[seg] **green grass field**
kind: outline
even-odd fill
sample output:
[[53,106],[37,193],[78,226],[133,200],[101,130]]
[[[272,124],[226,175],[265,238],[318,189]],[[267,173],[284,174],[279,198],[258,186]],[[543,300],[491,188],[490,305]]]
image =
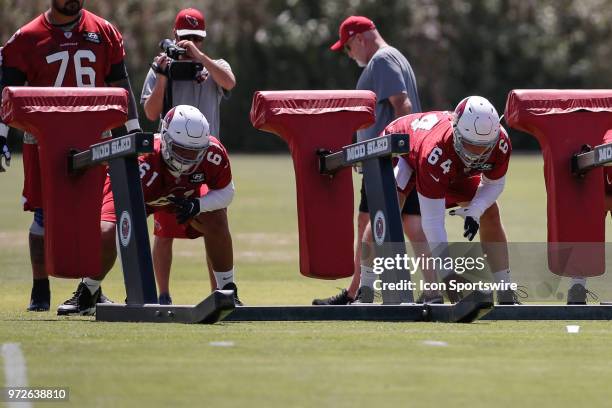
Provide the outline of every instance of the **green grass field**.
[[[89,318],[57,318],[54,307],[70,296],[76,281],[52,279],[52,311],[48,313],[25,313],[31,282],[26,236],[32,217],[20,211],[21,163],[16,157],[9,172],[0,176],[0,343],[19,343],[24,354],[30,386],[69,387],[71,406],[125,406],[294,407],[429,406],[516,407],[609,406],[607,381],[612,375],[610,339],[612,326],[609,322],[581,322],[580,334],[566,334],[566,322],[477,322],[469,325],[409,323],[221,323],[210,326],[96,323]],[[234,240],[237,277],[242,299],[249,304],[307,304],[315,297],[331,295],[348,282],[319,281],[300,277],[298,270],[297,226],[293,170],[289,156],[234,156],[232,161],[237,194],[229,213]],[[537,156],[515,156],[500,206],[510,241],[539,242],[546,240],[545,199],[541,159]],[[176,303],[196,303],[208,294],[209,287],[203,263],[203,241],[176,241],[171,293]],[[120,269],[115,268],[104,283],[105,294],[119,301],[125,297]],[[455,219],[448,221],[451,240],[460,240],[461,223]],[[4,384],[4,371],[0,369],[0,385]]]

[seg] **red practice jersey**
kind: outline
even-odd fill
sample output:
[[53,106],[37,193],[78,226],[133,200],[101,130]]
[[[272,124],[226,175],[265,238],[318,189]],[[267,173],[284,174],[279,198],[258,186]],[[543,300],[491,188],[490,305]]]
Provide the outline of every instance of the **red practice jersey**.
[[419,193],[427,198],[436,199],[445,198],[454,185],[470,185],[465,180],[481,174],[492,180],[499,179],[505,175],[508,168],[511,151],[511,143],[505,130],[501,128],[500,140],[487,161],[478,169],[467,168],[453,147],[452,112],[433,111],[433,112],[412,114],[397,119],[385,128],[384,134],[399,133],[409,134],[410,140],[410,152],[401,158],[409,163],[413,171],[410,181],[404,186],[399,186],[406,194],[413,188],[415,183]]
[[[171,197],[199,197],[202,185],[206,184],[209,190],[216,190],[225,188],[231,183],[232,179],[230,164],[226,149],[216,138],[210,136],[210,144],[202,161],[192,174],[175,177],[168,168],[162,157],[161,148],[161,138],[155,137],[154,152],[139,157],[139,164],[141,181],[147,213],[150,214],[160,210],[171,210],[172,203],[167,199]],[[102,220],[116,222],[111,188],[110,177],[107,177],[104,188],[104,195],[102,211]]]
[[106,77],[111,73],[111,66],[123,61],[125,54],[122,37],[118,30],[107,21],[83,9],[81,19],[72,30],[67,32],[50,24],[43,14],[24,26],[13,35],[2,50],[3,66],[17,70],[24,74],[28,86],[84,87],[104,86]]

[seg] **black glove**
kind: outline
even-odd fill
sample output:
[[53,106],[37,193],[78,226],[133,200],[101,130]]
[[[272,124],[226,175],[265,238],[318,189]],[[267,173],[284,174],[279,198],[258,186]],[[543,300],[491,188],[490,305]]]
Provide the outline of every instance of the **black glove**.
[[11,154],[8,147],[7,142],[7,138],[3,136],[0,136],[0,172],[4,172],[6,171],[4,167],[2,165],[2,159],[3,157],[7,168],[8,167],[10,166]]
[[474,218],[470,216],[466,216],[465,218],[464,225],[464,232],[463,236],[469,240],[470,241],[472,241],[477,233],[479,229],[479,223]]
[[465,208],[453,209],[448,213],[452,216],[461,216],[464,220],[464,232],[463,236],[472,242],[479,229],[479,224],[480,212],[471,207],[463,207]]
[[187,222],[187,221],[200,213],[200,203],[199,198],[187,198],[169,197],[168,200],[172,202],[175,206],[175,212],[177,221],[179,224],[183,224]]

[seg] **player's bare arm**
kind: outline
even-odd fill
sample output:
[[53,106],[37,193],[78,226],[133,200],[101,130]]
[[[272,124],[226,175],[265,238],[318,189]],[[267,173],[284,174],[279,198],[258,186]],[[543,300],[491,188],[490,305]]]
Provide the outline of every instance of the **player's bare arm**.
[[167,70],[169,59],[166,55],[162,53],[155,57],[152,66],[153,71],[155,74],[155,84],[149,97],[144,102],[143,107],[146,115],[149,120],[154,121],[159,118],[163,110],[163,104],[166,87],[168,83]]
[[412,105],[410,99],[406,93],[403,92],[398,94],[390,96],[388,99],[392,106],[393,106],[395,118],[398,118],[412,113]]

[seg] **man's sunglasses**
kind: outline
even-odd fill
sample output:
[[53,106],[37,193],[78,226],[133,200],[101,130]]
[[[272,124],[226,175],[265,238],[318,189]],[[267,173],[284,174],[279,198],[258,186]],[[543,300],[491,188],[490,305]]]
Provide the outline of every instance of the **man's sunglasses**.
[[179,37],[179,41],[186,40],[194,42],[201,42],[203,41],[203,37],[198,36],[194,35],[186,35],[188,36],[183,36]]
[[352,39],[356,37],[356,35],[350,37],[346,43],[345,44],[343,48],[346,53],[350,53],[351,51],[351,47],[349,43],[350,43]]

